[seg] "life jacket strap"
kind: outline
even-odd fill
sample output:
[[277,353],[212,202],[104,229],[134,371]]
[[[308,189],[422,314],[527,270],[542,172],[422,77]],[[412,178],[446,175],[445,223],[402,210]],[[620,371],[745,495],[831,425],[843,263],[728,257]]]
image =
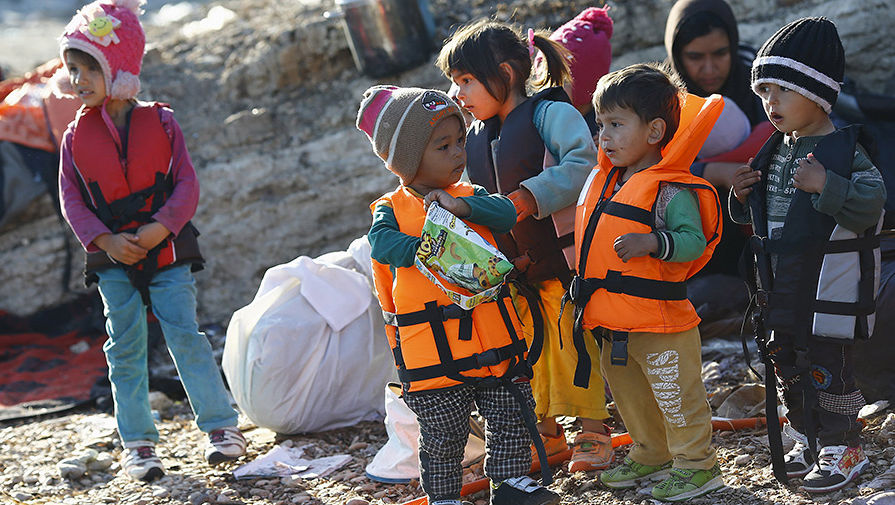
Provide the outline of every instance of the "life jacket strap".
[[[398,375],[401,383],[409,383],[447,376],[449,371],[464,372],[497,365],[509,359],[516,357],[525,352],[524,341],[517,341],[502,347],[490,349],[481,353],[476,353],[467,357],[453,360],[449,363],[442,363],[408,370],[403,364],[398,368]],[[474,380],[477,378],[463,378]]]
[[623,275],[620,271],[608,270],[605,278],[583,278],[577,275],[570,284],[569,295],[569,300],[577,305],[586,306],[591,296],[599,289],[604,289],[609,292],[634,296],[642,298],[660,300],[687,300],[687,294],[686,281],[666,281],[650,279],[635,276]]
[[612,200],[608,200],[603,208],[602,212],[605,214],[640,223],[645,225],[651,228],[655,228],[655,219],[651,211],[635,206],[617,202]]
[[[425,309],[409,313],[397,314],[383,310],[383,316],[386,324],[393,326],[402,327],[412,326],[431,322],[433,313],[431,309]],[[455,304],[448,304],[450,305],[438,306],[435,309],[438,319],[442,322],[452,319],[456,319],[471,318],[472,310],[467,310],[462,308]]]

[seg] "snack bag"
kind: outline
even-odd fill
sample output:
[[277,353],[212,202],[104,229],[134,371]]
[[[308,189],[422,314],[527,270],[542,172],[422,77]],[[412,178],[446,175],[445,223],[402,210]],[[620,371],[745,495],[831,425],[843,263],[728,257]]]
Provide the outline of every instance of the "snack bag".
[[432,203],[429,207],[421,235],[422,241],[415,258],[415,265],[424,275],[444,292],[454,303],[467,310],[471,309],[480,303],[492,300],[497,296],[506,276],[513,266],[500,251],[462,221],[436,203]]

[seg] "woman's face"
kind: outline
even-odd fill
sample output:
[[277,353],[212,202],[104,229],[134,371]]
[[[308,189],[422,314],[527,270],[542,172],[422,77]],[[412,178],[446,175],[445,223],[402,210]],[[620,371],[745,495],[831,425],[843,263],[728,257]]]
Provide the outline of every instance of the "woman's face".
[[680,61],[688,78],[703,90],[709,93],[718,92],[724,85],[730,73],[732,56],[728,34],[722,28],[714,28],[708,34],[694,39],[683,47],[680,52]]

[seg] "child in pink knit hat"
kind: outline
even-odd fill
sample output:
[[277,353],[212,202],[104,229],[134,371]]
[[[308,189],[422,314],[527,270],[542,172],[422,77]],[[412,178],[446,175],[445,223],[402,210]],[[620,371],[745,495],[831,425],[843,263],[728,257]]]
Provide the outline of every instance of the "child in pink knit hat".
[[60,52],[65,65],[54,80],[61,93],[77,95],[84,104],[62,137],[59,188],[63,214],[87,253],[86,283],[97,282],[105,306],[107,341],[104,347],[109,368],[117,426],[123,444],[122,469],[131,478],[149,481],[163,475],[165,470],[154,449],[159,437],[152,418],[148,398],[147,343],[147,306],[156,314],[192,407],[198,427],[209,435],[205,456],[211,465],[245,454],[245,439],[236,426],[238,414],[231,406],[206,336],[197,329],[194,271],[202,268],[196,230],[190,222],[197,207],[199,186],[179,127],[168,105],[136,101],[145,37],[138,16],[144,0],[98,0],[79,9],[60,37]]
[[584,115],[593,110],[592,96],[599,79],[609,71],[612,56],[610,39],[613,31],[613,23],[608,14],[609,6],[603,8],[589,7],[561,26],[550,35],[550,39],[560,43],[572,54],[570,65],[571,81],[564,87],[571,99],[571,103]]

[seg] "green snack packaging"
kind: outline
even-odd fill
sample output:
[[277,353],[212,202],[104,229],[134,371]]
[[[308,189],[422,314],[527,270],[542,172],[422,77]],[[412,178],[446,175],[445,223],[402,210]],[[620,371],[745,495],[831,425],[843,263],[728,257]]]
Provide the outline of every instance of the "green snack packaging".
[[433,202],[429,207],[421,235],[422,241],[415,258],[415,265],[425,276],[437,286],[457,305],[468,310],[483,302],[496,298],[504,282],[506,276],[514,267],[501,252],[461,220],[437,204]]

